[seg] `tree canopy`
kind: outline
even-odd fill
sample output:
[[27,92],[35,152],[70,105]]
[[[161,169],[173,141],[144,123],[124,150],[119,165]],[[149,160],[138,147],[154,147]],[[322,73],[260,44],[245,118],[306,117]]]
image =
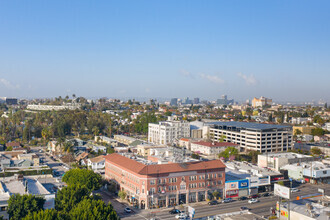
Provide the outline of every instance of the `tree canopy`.
[[86,220],[105,220],[114,219],[112,220],[118,219],[118,217],[111,204],[106,205],[102,200],[85,199],[79,203],[70,211],[70,215],[71,219]]
[[57,195],[55,199],[55,204],[56,210],[61,211],[68,212],[77,204],[84,199],[88,197],[89,197],[90,191],[84,186],[75,185],[71,185],[69,186],[64,188],[57,193]]
[[43,206],[46,200],[40,197],[37,197],[33,195],[26,195],[14,194],[12,195],[11,195],[9,200],[8,203],[8,211],[7,211],[10,217],[10,219],[14,220],[18,220],[24,218],[29,212],[33,212],[38,211],[43,209]]
[[81,169],[72,169],[65,173],[65,174],[62,179],[62,180],[70,186],[75,185],[84,186],[89,190],[91,191],[99,189],[101,187],[102,181],[101,175],[95,173],[91,170]]
[[217,156],[222,157],[223,157],[227,159],[228,158],[231,156],[237,156],[239,152],[238,151],[235,147],[227,147],[225,150],[218,154],[220,155]]
[[63,212],[58,212],[57,210],[53,209],[49,209],[45,210],[41,210],[37,212],[29,212],[29,214],[22,220],[70,220],[69,215]]

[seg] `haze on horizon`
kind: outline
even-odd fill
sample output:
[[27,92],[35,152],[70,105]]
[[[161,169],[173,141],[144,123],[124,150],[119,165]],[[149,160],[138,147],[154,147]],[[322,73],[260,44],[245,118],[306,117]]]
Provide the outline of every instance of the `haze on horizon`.
[[85,1],[43,1],[39,0],[28,1],[5,0],[0,2],[0,96],[24,98],[62,96],[75,94],[79,96],[92,97],[197,97],[211,99],[219,98],[223,93],[236,100],[242,100],[263,96],[278,100],[302,101],[319,100],[330,101],[330,24],[329,1],[211,1]]

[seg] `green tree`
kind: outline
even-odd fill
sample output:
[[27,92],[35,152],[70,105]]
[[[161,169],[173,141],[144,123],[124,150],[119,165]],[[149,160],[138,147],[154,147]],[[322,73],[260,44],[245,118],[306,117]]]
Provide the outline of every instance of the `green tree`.
[[90,191],[84,186],[74,185],[63,188],[59,191],[56,196],[55,201],[55,206],[56,210],[61,211],[68,212],[77,204],[84,199],[88,197],[89,197]]
[[70,220],[69,215],[63,212],[58,212],[57,210],[53,209],[48,209],[44,210],[41,210],[37,212],[29,212],[29,214],[22,220]]
[[89,190],[91,191],[99,189],[101,187],[102,181],[101,175],[95,173],[91,170],[81,169],[72,169],[67,172],[64,175],[62,179],[62,180],[70,186],[75,185],[84,186]]
[[110,147],[107,147],[107,153],[110,154],[115,153],[115,152],[114,148]]
[[314,128],[313,130],[312,128],[311,134],[314,136],[322,136],[326,133],[325,132],[322,128]]
[[116,213],[111,204],[106,205],[102,200],[85,199],[79,203],[70,211],[70,215],[71,219],[88,220],[115,220],[119,219]]
[[10,219],[14,220],[18,220],[23,218],[30,212],[38,211],[43,209],[43,206],[46,200],[40,197],[37,197],[33,195],[26,195],[14,194],[12,195],[11,195],[9,200],[8,203],[8,211],[7,211],[10,217]]
[[301,130],[299,129],[295,129],[294,131],[294,135],[297,136],[302,134]]
[[195,153],[192,153],[191,157],[195,159],[200,159],[200,158],[199,154]]
[[126,198],[127,194],[124,190],[120,190],[122,191],[119,191],[118,196],[123,200]]
[[225,150],[220,153],[219,153],[218,157],[221,158],[219,157],[229,158],[231,156],[237,156],[239,152],[238,151],[235,147],[227,147],[226,150]]

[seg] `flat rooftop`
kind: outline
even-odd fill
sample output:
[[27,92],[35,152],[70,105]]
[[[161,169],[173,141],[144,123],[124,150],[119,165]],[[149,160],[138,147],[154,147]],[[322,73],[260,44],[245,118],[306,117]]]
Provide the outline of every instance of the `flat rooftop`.
[[224,126],[237,129],[237,128],[254,130],[258,131],[276,129],[284,129],[293,128],[290,126],[281,125],[267,124],[258,123],[240,122],[234,121],[222,122],[218,121],[220,122],[210,122],[207,124],[219,126]]
[[227,170],[234,174],[236,173],[237,175],[242,174],[249,174],[252,176],[257,176],[261,177],[268,176],[280,175],[282,173],[276,172],[267,168],[261,168],[252,164],[245,162],[232,161],[230,162],[226,162],[225,164],[227,168],[226,169],[226,173],[227,171]]
[[263,154],[263,156],[266,156],[270,158],[276,157],[279,158],[286,158],[290,159],[299,158],[312,158],[312,156],[300,154],[295,153],[291,152],[281,152],[277,153],[268,153],[268,156],[267,154]]

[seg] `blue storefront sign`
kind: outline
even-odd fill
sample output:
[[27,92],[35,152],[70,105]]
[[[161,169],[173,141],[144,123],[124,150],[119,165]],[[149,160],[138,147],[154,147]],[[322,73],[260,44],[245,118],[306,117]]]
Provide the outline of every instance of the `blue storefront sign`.
[[239,189],[245,188],[249,188],[249,180],[247,179],[243,179],[245,180],[239,180],[238,183]]

